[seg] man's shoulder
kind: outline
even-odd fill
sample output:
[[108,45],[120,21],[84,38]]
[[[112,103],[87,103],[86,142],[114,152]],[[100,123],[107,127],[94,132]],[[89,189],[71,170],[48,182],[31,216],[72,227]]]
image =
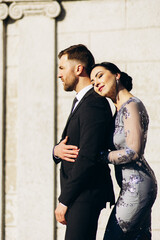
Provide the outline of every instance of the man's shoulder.
[[100,104],[105,105],[109,105],[109,104],[108,100],[104,97],[101,96],[93,90],[92,90],[88,96],[86,97],[86,101],[91,103],[92,104],[97,104],[95,105],[99,104],[102,105]]

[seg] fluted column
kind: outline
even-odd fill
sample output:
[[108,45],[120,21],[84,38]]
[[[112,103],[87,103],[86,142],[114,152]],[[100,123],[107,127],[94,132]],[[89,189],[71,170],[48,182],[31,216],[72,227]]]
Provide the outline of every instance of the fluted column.
[[4,194],[4,171],[3,173],[4,165],[4,125],[4,101],[3,103],[4,95],[4,44],[3,40],[4,36],[4,28],[3,23],[4,22],[0,21],[0,223],[1,233],[0,238],[1,240],[3,236],[4,224],[4,206],[3,202]]
[[[51,154],[55,132],[54,114],[55,104],[54,100],[55,92],[55,41],[56,37],[55,28],[55,18],[60,14],[60,7],[57,2],[48,0],[44,1],[30,1],[26,0],[4,1],[0,0],[0,5],[0,69],[0,95],[1,99],[0,112],[0,118],[1,122],[0,131],[0,139],[2,160],[0,166],[1,176],[0,195],[1,203],[0,207],[2,234],[1,240],[36,240],[55,240],[54,233],[54,172]],[[4,185],[5,187],[5,197],[4,194]],[[5,170],[3,163],[5,161]],[[5,39],[3,33],[5,31]],[[6,48],[3,47],[6,43]]]

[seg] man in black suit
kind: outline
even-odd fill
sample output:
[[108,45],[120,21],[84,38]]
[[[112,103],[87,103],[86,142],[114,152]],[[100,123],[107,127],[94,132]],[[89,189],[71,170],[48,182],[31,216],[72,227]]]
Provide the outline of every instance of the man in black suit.
[[98,218],[101,210],[106,206],[106,202],[114,203],[114,196],[112,182],[108,165],[103,163],[99,158],[100,152],[107,148],[110,126],[112,119],[110,107],[107,100],[94,92],[89,75],[90,75],[91,67],[94,63],[94,58],[90,51],[83,45],[79,44],[70,47],[64,50],[59,53],[59,71],[58,75],[63,83],[65,91],[71,91],[75,90],[77,93],[76,98],[77,102],[74,105],[63,132],[61,141],[54,147],[53,156],[55,163],[61,162],[60,176],[61,184],[61,193],[59,197],[59,203],[55,211],[56,219],[61,223],[66,225],[66,229],[65,240],[95,240],[96,236]]

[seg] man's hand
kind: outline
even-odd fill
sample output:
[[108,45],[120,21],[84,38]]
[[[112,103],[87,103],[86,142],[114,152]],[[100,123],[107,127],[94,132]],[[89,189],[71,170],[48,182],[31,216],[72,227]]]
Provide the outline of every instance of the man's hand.
[[66,136],[66,138],[59,143],[59,144],[55,146],[54,151],[54,155],[64,160],[71,162],[75,162],[76,157],[77,158],[79,150],[77,146],[71,145],[66,145],[66,144],[68,140],[68,136]]
[[62,224],[65,225],[67,224],[65,217],[66,212],[68,207],[63,205],[64,204],[59,203],[55,211],[56,220]]

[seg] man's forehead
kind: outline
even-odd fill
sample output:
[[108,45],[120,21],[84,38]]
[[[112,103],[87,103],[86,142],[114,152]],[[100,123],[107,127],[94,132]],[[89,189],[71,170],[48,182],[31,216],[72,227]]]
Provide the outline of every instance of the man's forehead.
[[68,59],[68,55],[66,54],[64,54],[64,56],[63,54],[59,60],[59,66],[62,65],[67,65],[74,66],[79,63],[79,61],[75,59]]
[[65,54],[61,56],[59,60],[60,62],[67,61],[68,61],[68,56],[69,55]]
[[68,60],[64,54],[63,56],[61,56],[58,62],[58,66],[60,67],[66,65],[68,61],[66,60]]

